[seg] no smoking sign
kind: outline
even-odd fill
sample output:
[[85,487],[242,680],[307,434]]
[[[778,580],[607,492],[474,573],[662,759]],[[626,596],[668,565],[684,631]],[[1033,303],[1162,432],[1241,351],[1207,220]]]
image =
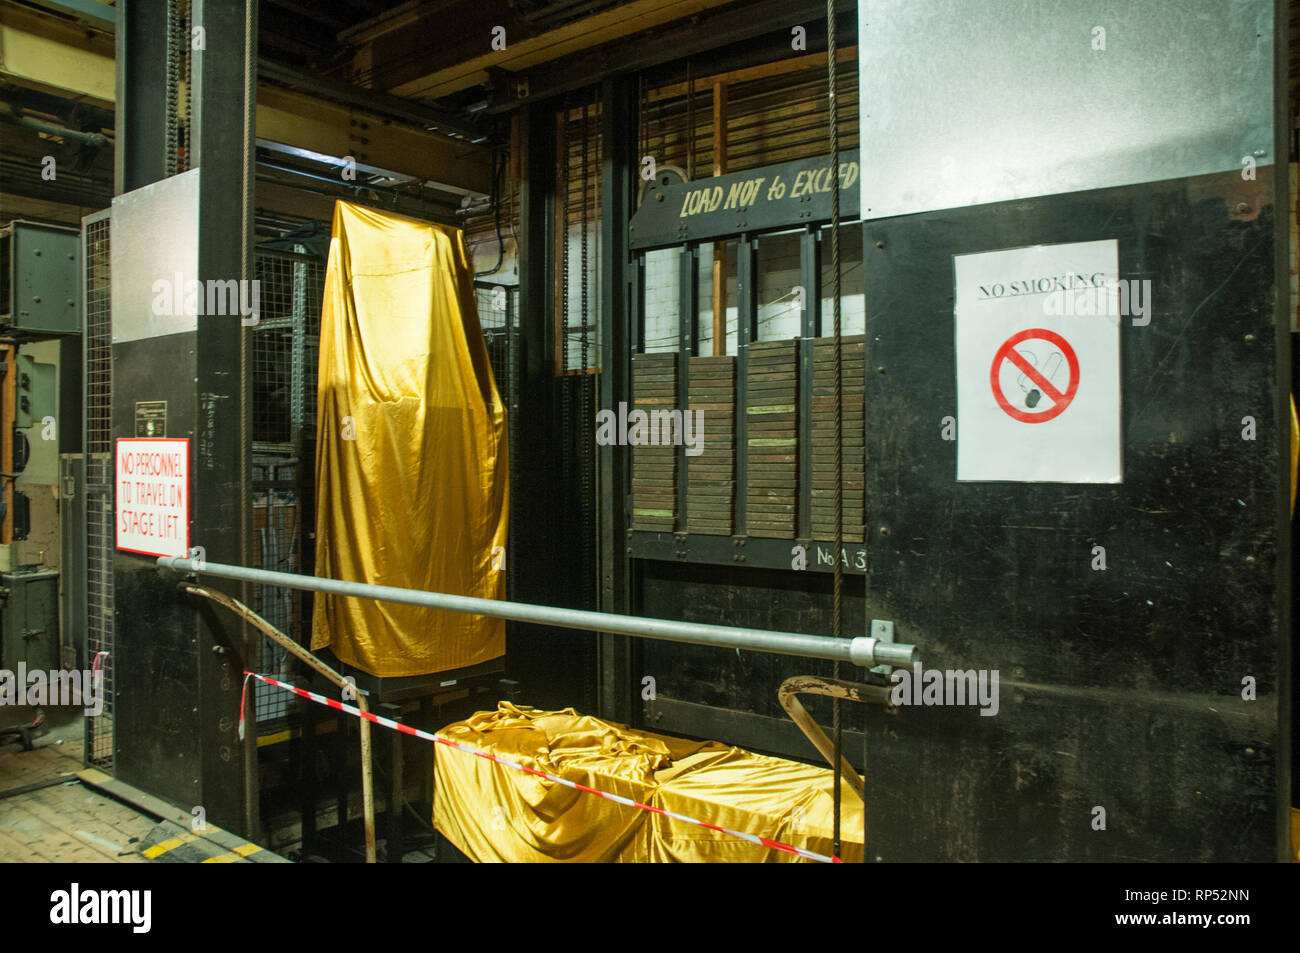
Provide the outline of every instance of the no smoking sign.
[[1053,289],[1076,287],[1082,275],[1093,288],[1118,280],[1118,244],[1113,239],[1075,244],[1031,246],[955,257],[955,340],[957,391],[957,480],[1080,483],[1116,483],[1121,481],[1120,398],[1120,320],[1118,314],[1088,314],[1051,306]]
[[1063,337],[1047,329],[1031,328],[1014,335],[1000,347],[994,357],[991,373],[991,387],[1000,407],[1014,419],[1024,423],[1043,423],[1054,419],[1067,410],[1078,390],[1080,378],[1079,362],[1074,350]]

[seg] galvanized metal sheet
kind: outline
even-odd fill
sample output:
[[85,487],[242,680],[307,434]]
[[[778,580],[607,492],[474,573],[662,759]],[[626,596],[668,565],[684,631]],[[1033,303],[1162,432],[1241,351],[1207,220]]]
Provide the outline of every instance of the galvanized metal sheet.
[[1039,0],[863,0],[859,4],[859,91],[862,164],[862,218],[867,219],[1243,169],[1243,159],[1272,165],[1273,4],[1267,0],[1147,0],[1129,5],[1098,2],[1044,3]]
[[184,304],[188,287],[198,279],[199,168],[115,197],[112,206],[113,238],[111,249],[112,341],[116,343],[196,330],[197,312]]

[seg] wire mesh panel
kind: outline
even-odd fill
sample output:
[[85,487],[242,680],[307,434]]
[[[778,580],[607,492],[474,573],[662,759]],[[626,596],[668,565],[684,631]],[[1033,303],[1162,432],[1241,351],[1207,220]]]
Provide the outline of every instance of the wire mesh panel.
[[[475,282],[475,298],[480,322],[484,335],[494,380],[507,412],[507,437],[510,456],[510,472],[513,479],[516,441],[516,426],[518,402],[518,339],[519,313],[518,306],[519,290],[517,286],[508,286],[486,282]],[[513,578],[507,561],[507,598],[514,598]],[[510,526],[514,526],[514,515],[517,499],[512,478]]]
[[564,372],[590,370],[599,367],[601,307],[599,291],[600,261],[600,210],[602,150],[599,132],[600,102],[588,99],[585,94],[566,98],[567,108],[560,124],[563,179],[560,212],[562,241],[560,250],[561,286],[558,312],[563,316],[557,331],[557,365]]
[[483,331],[496,386],[509,414],[509,421],[513,422],[516,403],[516,372],[515,363],[518,322],[518,287],[482,282],[475,282],[475,297],[480,323]]
[[[312,255],[258,249],[256,256],[260,319],[251,334],[252,376],[252,559],[254,567],[290,573],[312,572],[314,437],[321,309],[323,297],[324,263]],[[311,599],[301,591],[259,585],[250,590],[253,610],[300,643],[307,641]],[[255,689],[256,719],[261,736],[280,730],[289,711],[289,694],[260,684]],[[282,676],[287,675],[288,653],[264,640],[259,669]]]
[[[600,209],[602,153],[600,119],[603,107],[596,90],[590,88],[565,95],[558,125],[558,281],[555,369],[560,423],[556,438],[561,448],[558,479],[566,498],[558,504],[569,524],[552,538],[575,563],[576,607],[591,609],[597,608],[597,455],[594,424],[600,365],[601,298],[600,293],[601,255]],[[593,640],[583,647],[582,671],[594,671],[596,660]],[[585,680],[581,702],[585,711],[594,709],[593,680]]]
[[255,258],[259,290],[260,320],[253,328],[253,407],[252,436],[255,452],[300,453],[303,439],[314,440],[316,390],[321,310],[324,280],[324,262],[304,254],[259,250]]
[[114,707],[113,659],[114,627],[113,559],[114,545],[113,518],[113,465],[111,419],[112,377],[110,299],[110,214],[106,211],[85,218],[83,232],[85,331],[84,342],[85,356],[84,403],[85,425],[87,540],[86,621],[87,655],[93,666],[103,671],[102,697],[104,702],[101,714],[86,719],[85,762],[104,769],[112,769],[114,752],[113,715]]

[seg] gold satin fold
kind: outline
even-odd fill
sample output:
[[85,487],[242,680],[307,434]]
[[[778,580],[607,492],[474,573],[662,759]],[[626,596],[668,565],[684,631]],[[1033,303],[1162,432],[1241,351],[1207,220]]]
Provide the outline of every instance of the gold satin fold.
[[[496,712],[480,712],[441,731],[441,735],[527,766],[610,793],[701,820],[830,855],[833,829],[832,771],[757,754],[716,742],[697,742],[636,730],[568,710],[547,712],[500,702]],[[434,819],[435,827],[466,855],[477,862],[788,862],[802,859],[734,837],[610,801],[437,744]],[[862,804],[846,784],[842,788],[842,855],[845,860],[861,860]]]
[[[504,599],[504,557],[507,529],[508,471],[504,406],[495,386],[475,305],[469,256],[461,231],[339,201],[335,208],[321,322],[316,461],[316,574],[337,579],[495,599]],[[477,664],[505,654],[504,620],[317,593],[315,597],[311,648],[330,647],[342,661],[377,676],[390,677],[436,673]]]
[[1291,437],[1290,446],[1291,481],[1290,486],[1290,512],[1294,515],[1297,492],[1297,474],[1300,469],[1300,419],[1297,415],[1297,410],[1294,395],[1290,399],[1290,433]]

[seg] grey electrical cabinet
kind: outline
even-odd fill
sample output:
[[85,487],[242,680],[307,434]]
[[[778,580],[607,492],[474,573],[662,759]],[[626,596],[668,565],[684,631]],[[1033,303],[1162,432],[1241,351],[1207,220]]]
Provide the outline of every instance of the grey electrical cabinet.
[[75,229],[16,220],[0,229],[0,330],[7,332],[22,332],[35,337],[80,333],[80,232]]
[[29,671],[38,669],[47,671],[59,668],[61,663],[58,606],[58,570],[36,570],[0,573],[0,599],[4,600],[0,612],[0,668],[14,671],[21,661]]

